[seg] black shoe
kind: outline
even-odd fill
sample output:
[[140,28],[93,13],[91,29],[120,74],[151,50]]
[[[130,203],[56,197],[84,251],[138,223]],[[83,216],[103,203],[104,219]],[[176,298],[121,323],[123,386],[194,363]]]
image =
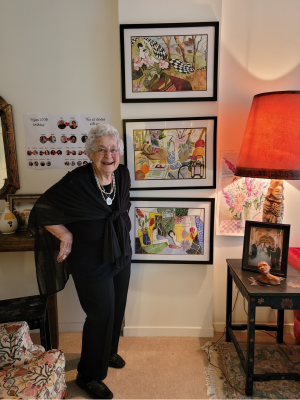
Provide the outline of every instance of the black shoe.
[[124,367],[126,363],[125,362],[118,354],[115,354],[110,358],[109,363],[109,367],[116,368],[120,369]]
[[85,383],[85,379],[78,373],[76,379],[76,383],[79,387],[83,389],[94,399],[111,399],[113,398],[113,394],[109,389],[102,381],[93,380],[89,381],[91,382]]

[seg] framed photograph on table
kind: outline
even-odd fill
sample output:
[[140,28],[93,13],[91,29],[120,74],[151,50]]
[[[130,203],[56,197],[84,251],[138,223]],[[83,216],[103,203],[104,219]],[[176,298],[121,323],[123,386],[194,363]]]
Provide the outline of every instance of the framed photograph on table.
[[287,273],[288,253],[289,245],[290,225],[260,222],[254,221],[246,221],[243,251],[242,265],[242,269],[259,272],[257,266],[258,263],[262,261],[266,262],[271,268],[270,273],[274,275],[281,276],[285,278]]
[[125,149],[125,162],[131,174],[131,190],[155,189],[216,188],[216,141],[217,117],[194,117],[196,118],[123,120],[123,125]]
[[18,223],[18,231],[27,231],[28,221],[31,210],[38,199],[41,196],[37,194],[32,195],[12,194],[8,194],[8,201],[10,205],[10,209],[15,215],[17,219]]
[[160,102],[205,101],[217,101],[218,50],[219,22],[199,22],[195,23],[120,25],[121,62],[122,80],[122,102]]
[[129,215],[133,225],[130,234],[133,253],[131,262],[154,263],[191,264],[213,264],[213,238],[214,216],[214,207],[215,201],[213,198],[201,199],[188,199],[184,198],[131,198],[131,206]]

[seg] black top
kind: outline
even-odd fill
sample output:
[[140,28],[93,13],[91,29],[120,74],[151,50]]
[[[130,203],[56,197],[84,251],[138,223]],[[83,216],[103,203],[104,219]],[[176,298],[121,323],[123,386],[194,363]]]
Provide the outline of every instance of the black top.
[[69,227],[75,234],[75,242],[73,248],[79,257],[76,247],[84,239],[82,232],[87,233],[91,228],[90,240],[83,243],[94,242],[95,245],[91,251],[92,244],[88,249],[91,253],[92,266],[90,271],[88,259],[84,258],[85,267],[79,266],[76,261],[72,266],[75,252],[71,258],[71,267],[74,273],[99,273],[98,269],[102,263],[109,263],[111,270],[119,271],[131,255],[131,249],[129,233],[130,223],[127,218],[130,205],[129,191],[130,187],[130,179],[129,172],[126,166],[120,164],[115,171],[117,194],[111,209],[103,199],[94,176],[92,165],[89,163],[70,172],[58,182],[45,192],[36,202],[30,214],[28,225],[28,229],[35,237],[35,259],[39,289],[41,294],[51,294],[63,289],[68,279],[70,271],[69,258],[60,263],[56,262],[60,247],[60,241],[43,227],[50,225],[57,225],[62,224]]
[[[112,264],[107,262],[103,262],[103,253],[105,250],[103,244],[105,224],[103,224],[103,220],[87,220],[70,223],[65,226],[67,227],[73,235],[73,239],[72,250],[68,257],[69,259],[70,274],[75,275],[81,279],[93,279],[93,281],[107,279],[118,273],[118,270],[114,269]],[[131,228],[131,222],[127,211],[121,214],[129,232]],[[109,206],[112,212],[117,208],[117,193],[111,205]],[[111,184],[104,186],[104,190],[108,193],[111,189]],[[99,196],[104,203],[104,200],[99,190]]]

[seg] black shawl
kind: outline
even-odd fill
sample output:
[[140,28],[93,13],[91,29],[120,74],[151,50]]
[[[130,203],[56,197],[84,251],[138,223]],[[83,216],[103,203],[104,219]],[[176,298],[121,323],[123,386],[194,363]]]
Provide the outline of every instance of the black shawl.
[[102,220],[105,225],[103,262],[113,263],[116,270],[123,267],[123,258],[131,254],[129,233],[121,214],[129,210],[130,206],[130,199],[129,195],[130,181],[128,169],[123,165],[119,165],[115,172],[117,192],[117,209],[112,212],[109,206],[104,202],[99,189],[96,185],[91,163],[71,171],[57,183],[47,190],[37,201],[30,214],[28,225],[28,229],[35,237],[35,259],[38,285],[41,294],[53,294],[63,289],[69,277],[69,272],[67,259],[59,264],[56,259],[60,249],[60,241],[43,227],[47,225],[56,225],[88,220]]

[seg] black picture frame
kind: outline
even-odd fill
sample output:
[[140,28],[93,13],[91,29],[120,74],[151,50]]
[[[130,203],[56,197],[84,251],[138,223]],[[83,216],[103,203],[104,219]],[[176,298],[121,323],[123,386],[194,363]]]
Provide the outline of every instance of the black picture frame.
[[[172,118],[150,119],[127,119],[123,120],[124,143],[124,161],[129,170],[131,179],[131,190],[146,190],[153,189],[157,190],[182,189],[207,189],[216,188],[216,153],[217,131],[217,117],[192,117],[190,118]],[[141,143],[145,141],[145,137],[148,135],[151,141],[150,133],[161,134],[165,138],[150,143],[155,150],[169,147],[168,158],[162,161],[149,159],[141,159],[138,165],[138,158],[142,153]],[[176,155],[180,154],[178,151],[182,145],[186,145],[188,137],[191,145],[188,153],[183,155],[184,159],[176,160],[174,155],[173,165],[169,165],[171,156],[170,145],[176,150]],[[137,145],[135,135],[139,135],[144,138]],[[193,156],[194,152],[202,151],[202,156]],[[202,145],[196,148],[197,139]],[[147,168],[144,175],[142,168]],[[182,135],[182,139],[178,140],[180,135]],[[141,171],[142,177],[137,173]],[[148,157],[154,157],[156,155],[151,155]]]
[[[218,56],[219,30],[219,21],[211,22],[177,23],[163,24],[120,24],[120,33],[122,97],[122,103],[162,102],[217,101]],[[177,60],[176,62],[169,60]]]
[[214,217],[215,198],[204,198],[200,199],[194,198],[144,198],[132,197],[129,215],[132,222],[132,227],[130,234],[132,249],[132,263],[156,263],[179,264],[213,264]]
[[286,224],[267,223],[247,220],[245,224],[245,229],[242,264],[242,270],[258,272],[257,263],[261,261],[265,261],[271,266],[270,273],[274,275],[286,278],[287,272],[290,227],[290,225]]

